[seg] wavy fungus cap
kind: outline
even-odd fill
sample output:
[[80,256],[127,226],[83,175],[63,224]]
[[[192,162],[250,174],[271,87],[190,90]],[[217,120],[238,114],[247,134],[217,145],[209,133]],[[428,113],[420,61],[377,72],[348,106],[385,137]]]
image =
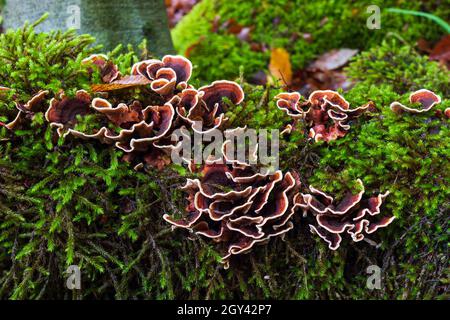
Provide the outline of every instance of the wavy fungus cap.
[[[225,119],[226,98],[234,104],[240,104],[244,98],[244,93],[242,89],[237,83],[229,81],[217,81],[198,90],[187,86],[186,81],[190,78],[192,66],[188,60],[180,56],[166,56],[161,60],[147,60],[134,65],[132,70],[133,75],[118,79],[109,84],[101,85],[95,85],[100,89],[95,91],[111,91],[106,94],[116,105],[103,98],[91,99],[87,92],[79,90],[75,98],[69,98],[62,94],[58,99],[53,98],[46,113],[46,118],[52,126],[57,127],[59,136],[65,136],[69,134],[85,139],[97,139],[103,143],[113,144],[118,148],[128,153],[124,159],[131,162],[140,161],[139,166],[144,162],[154,165],[160,168],[170,163],[169,153],[179,146],[174,144],[171,140],[172,129],[181,128],[187,123],[195,132],[203,134],[211,130],[220,128]],[[155,105],[143,106],[144,102],[138,101],[123,103],[123,96],[116,94],[116,90],[142,85],[152,85],[158,82],[166,84],[155,89],[161,94]],[[101,120],[95,129],[96,124],[92,122],[89,129],[75,129],[77,115],[89,114],[100,116],[94,119]],[[106,57],[100,55],[90,56],[86,62],[90,61],[95,64],[103,65]],[[142,101],[154,101],[143,96]],[[161,91],[163,87],[169,91]],[[177,85],[176,91],[172,84]]]
[[88,114],[90,111],[91,96],[84,90],[80,90],[76,92],[75,97],[70,97],[66,96],[64,92],[60,93],[59,98],[52,98],[50,102],[50,106],[45,113],[45,117],[52,127],[56,127],[59,136],[65,135],[64,130],[67,126],[71,126],[75,124],[77,115],[81,115],[82,116]]
[[309,225],[311,232],[316,234],[327,242],[329,249],[334,250],[338,249],[342,240],[342,235],[346,232],[350,235],[353,241],[357,242],[364,239],[365,234],[371,234],[380,228],[385,227],[391,223],[395,218],[394,216],[380,216],[380,209],[384,199],[388,196],[389,192],[368,198],[363,198],[365,190],[362,181],[358,179],[361,191],[355,195],[349,192],[340,202],[336,202],[334,198],[315,188],[310,186],[310,194],[302,194],[303,199],[306,204],[306,211],[312,213],[315,217],[317,223]]
[[223,80],[214,82],[210,85],[202,87],[198,90],[191,88],[185,89],[177,95],[173,96],[169,102],[174,108],[179,116],[192,127],[192,129],[198,133],[205,133],[211,130],[220,128],[225,118],[226,107],[223,99],[226,98],[236,105],[241,103],[244,98],[244,93],[242,89],[237,83]]
[[[5,127],[10,130],[14,130],[18,128],[28,116],[33,116],[35,112],[38,112],[43,105],[45,99],[49,92],[46,90],[41,90],[30,99],[27,103],[23,104],[15,102],[16,109],[19,111],[16,116],[14,120],[6,124],[1,125]],[[10,89],[4,88],[8,90]]]
[[94,54],[82,60],[82,64],[87,64],[91,63],[98,67],[100,71],[100,75],[104,83],[110,83],[116,80],[120,77],[120,73],[117,65],[110,61],[106,55],[100,54]]
[[[47,121],[52,121],[51,125],[57,127],[59,136],[65,136],[69,134],[84,139],[96,139],[105,144],[111,144],[125,152],[124,160],[136,164],[136,168],[141,167],[144,162],[160,169],[170,163],[170,152],[174,146],[170,138],[175,112],[169,103],[162,106],[150,106],[143,108],[141,102],[136,100],[129,104],[121,103],[114,107],[108,100],[101,98],[94,98],[90,104],[87,96],[78,94],[76,100],[71,99],[54,100],[46,114]],[[89,129],[78,129],[75,125],[75,117],[82,113],[90,113],[98,116]],[[86,99],[81,101],[81,96]]]
[[222,253],[222,263],[228,268],[231,256],[247,252],[256,244],[262,243],[272,238],[283,234],[294,228],[291,219],[297,208],[303,204],[303,200],[298,190],[301,184],[297,175],[289,172],[283,175],[281,171],[264,174],[258,173],[252,166],[223,164],[211,161],[201,168],[201,179],[189,179],[183,189],[188,193],[186,211],[183,217],[176,217],[166,214],[162,217],[168,222],[177,227],[188,229],[197,234],[214,240]]
[[[391,103],[390,107],[393,112],[397,113],[407,112],[414,113],[422,113],[426,112],[430,110],[437,104],[441,103],[441,98],[433,92],[429,90],[425,89],[421,89],[410,94],[409,99],[410,102],[413,106],[408,107],[396,101]],[[421,104],[417,108],[414,104]]]
[[[350,120],[357,118],[374,104],[370,102],[354,109],[350,109],[350,105],[339,93],[329,90],[319,90],[312,93],[307,101],[301,102],[301,96],[298,92],[288,93],[286,92],[278,94],[275,98],[277,99],[277,107],[285,112],[295,120],[302,119],[304,120],[309,129],[309,137],[316,141],[323,141],[328,142],[344,136],[350,128]],[[291,124],[287,131],[288,133],[292,128]]]
[[182,56],[165,55],[161,60],[152,59],[139,62],[133,65],[131,73],[134,75],[141,75],[146,77],[152,81],[150,85],[152,90],[162,95],[171,95],[177,87],[184,89],[188,87],[187,83],[191,77],[192,71],[192,64],[189,60]]

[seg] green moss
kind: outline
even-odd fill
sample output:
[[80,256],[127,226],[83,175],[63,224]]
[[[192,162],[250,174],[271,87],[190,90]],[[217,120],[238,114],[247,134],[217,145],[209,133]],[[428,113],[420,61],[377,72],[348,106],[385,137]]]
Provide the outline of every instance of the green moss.
[[[194,49],[189,52],[191,59],[199,70],[209,70],[199,75],[201,80],[210,81],[218,78],[233,78],[238,76],[238,66],[245,66],[246,75],[250,76],[255,72],[268,69],[270,52],[253,51],[243,42],[224,28],[221,28],[222,24],[232,19],[241,25],[251,27],[251,42],[268,48],[283,47],[290,53],[293,68],[298,69],[303,67],[318,55],[331,49],[344,47],[366,49],[378,43],[390,32],[398,33],[405,39],[412,42],[421,37],[432,41],[438,39],[443,30],[433,22],[422,17],[401,15],[383,11],[386,7],[400,7],[406,9],[419,10],[433,13],[445,20],[450,16],[449,6],[442,5],[439,1],[416,2],[412,1],[370,1],[360,0],[351,2],[334,0],[307,1],[303,0],[289,1],[285,0],[281,1],[260,0],[248,2],[236,1],[203,0],[172,32],[176,49],[183,55],[189,47]],[[381,30],[371,30],[366,27],[366,22],[371,13],[366,12],[369,5],[379,5],[382,11],[381,17]],[[312,41],[305,39],[304,34],[312,35]],[[217,30],[213,32],[213,23]],[[210,59],[212,52],[215,59]]]
[[175,48],[180,52],[185,52],[193,44],[210,31],[212,22],[213,23],[217,7],[214,1],[202,1],[194,7],[191,12],[180,21],[177,28],[173,29],[172,36]]
[[359,86],[389,86],[391,90],[400,94],[409,93],[422,88],[427,88],[444,96],[448,96],[450,92],[448,81],[450,75],[447,69],[436,62],[430,62],[427,56],[419,55],[410,44],[403,44],[397,39],[393,38],[389,38],[371,49],[358,55],[346,70],[348,76],[358,83]]
[[[163,172],[151,171],[139,174],[119,159],[123,153],[99,143],[90,143],[70,137],[58,139],[54,130],[46,125],[42,113],[38,111],[27,125],[13,132],[0,127],[0,298],[39,299],[45,298],[76,299],[81,298],[156,299],[230,297],[228,281],[234,282],[232,273],[219,273],[218,255],[203,241],[189,242],[183,232],[172,232],[171,228],[162,218],[163,213],[184,210],[180,188],[185,181],[184,177],[170,168]],[[3,85],[14,88],[14,93],[24,100],[40,89],[47,88],[51,91],[49,98],[62,89],[69,93],[81,88],[89,89],[90,85],[99,81],[98,74],[89,75],[80,62],[94,51],[86,46],[78,50],[77,42],[91,37],[77,37],[72,32],[60,37],[62,43],[56,60],[36,39],[49,40],[50,34],[35,35],[31,27],[6,34],[7,39],[32,38],[23,46],[12,46],[3,37],[3,56],[10,57],[21,55],[30,64],[48,65],[52,61],[67,69],[63,70],[56,68],[31,70],[37,77],[28,77],[31,71],[23,65],[18,65],[14,74],[8,73],[5,65],[0,66]],[[143,45],[141,54],[119,48],[110,53],[122,72],[127,73],[136,59],[144,59],[149,56]],[[71,263],[80,266],[82,274],[82,291],[72,292],[65,287],[66,277],[65,270]],[[17,112],[8,97],[0,105],[2,120],[6,121]],[[89,127],[95,119],[86,117],[78,126]],[[42,82],[52,84],[41,88]]]
[[274,98],[282,90],[269,86],[265,87],[261,86],[253,86],[243,83],[242,85],[245,95],[245,100],[240,105],[231,107],[226,114],[229,119],[227,125],[230,127],[242,127],[246,125],[250,128],[258,129],[262,128],[269,129],[279,129],[290,120],[283,111],[279,110],[276,106]]
[[[220,35],[216,37],[202,39],[198,45],[194,45],[189,56],[194,65],[193,77],[202,82],[206,81],[211,82],[220,79],[234,79],[238,77],[240,68],[247,74],[250,74],[256,70],[260,70],[265,69],[267,58],[269,53],[263,54],[251,50],[248,43],[244,43],[232,35]],[[201,58],[205,61],[200,62]],[[206,57],[214,57],[213,59]]]
[[[396,298],[408,296],[417,298],[426,295],[433,296],[441,290],[434,291],[427,285],[427,281],[435,281],[434,274],[445,267],[441,260],[447,251],[448,236],[442,228],[446,223],[446,213],[449,209],[448,199],[450,195],[448,161],[450,154],[450,136],[448,120],[435,117],[433,111],[423,115],[405,114],[401,116],[394,114],[389,108],[387,102],[380,105],[381,110],[380,115],[357,125],[353,125],[350,133],[344,138],[319,151],[320,163],[309,180],[312,185],[321,187],[325,191],[334,193],[358,178],[362,179],[369,194],[376,192],[389,190],[391,193],[386,201],[385,212],[393,213],[397,218],[387,231],[382,231],[380,238],[383,244],[380,254],[384,261],[394,261],[384,272]],[[388,90],[380,90],[366,87],[365,95],[378,94],[384,97],[393,96]],[[422,281],[399,280],[399,276],[408,278],[421,273]],[[445,284],[440,280],[435,285],[442,288]],[[447,101],[440,109],[450,105]],[[406,286],[403,290],[401,283]],[[363,92],[364,88],[357,88]]]
[[16,95],[18,100],[25,102],[34,94],[40,90],[49,90],[53,96],[61,90],[66,90],[75,88],[88,89],[89,75],[86,68],[81,65],[81,60],[99,49],[91,46],[95,39],[88,35],[77,36],[74,30],[63,32],[57,31],[50,33],[35,33],[33,25],[29,25],[18,31],[10,30],[0,36],[0,85],[13,89],[11,94]]

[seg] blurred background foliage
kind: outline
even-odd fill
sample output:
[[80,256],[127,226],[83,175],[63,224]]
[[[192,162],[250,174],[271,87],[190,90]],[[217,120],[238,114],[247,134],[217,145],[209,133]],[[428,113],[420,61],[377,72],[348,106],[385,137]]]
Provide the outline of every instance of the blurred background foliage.
[[[378,44],[390,32],[399,33],[406,41],[413,42],[421,38],[431,41],[438,40],[443,33],[438,25],[422,17],[395,14],[385,10],[390,7],[422,11],[431,13],[447,21],[450,14],[450,2],[446,0],[416,1],[391,0],[387,1],[357,0],[352,1],[334,0],[318,0],[314,1],[300,0],[281,0],[231,1],[210,0],[203,0],[171,31],[175,47],[180,53],[188,56],[196,66],[196,77],[206,81],[212,81],[218,78],[233,78],[239,75],[239,66],[243,66],[246,75],[249,79],[258,71],[267,69],[270,58],[271,48],[284,48],[289,52],[293,69],[299,69],[304,67],[317,56],[334,48],[351,48],[363,50]],[[381,29],[370,29],[366,27],[366,20],[374,13],[366,9],[372,5],[377,5],[381,10]]]

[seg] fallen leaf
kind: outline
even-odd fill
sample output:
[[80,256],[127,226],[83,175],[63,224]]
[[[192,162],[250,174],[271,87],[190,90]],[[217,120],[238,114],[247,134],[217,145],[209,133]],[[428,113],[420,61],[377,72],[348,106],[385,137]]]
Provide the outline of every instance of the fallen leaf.
[[448,67],[450,63],[450,35],[445,35],[447,36],[442,37],[438,43],[435,46],[431,52],[428,59],[432,60],[439,61],[444,64]]
[[324,89],[336,90],[340,88],[345,91],[351,88],[354,84],[346,75],[342,68],[348,63],[349,59],[357,53],[357,50],[347,49],[335,49],[324,54],[314,61],[305,69],[295,71],[291,85],[289,87],[290,90],[297,91],[304,95],[307,95],[316,90],[326,90]]
[[169,21],[169,26],[172,28],[181,20],[183,16],[184,16],[191,11],[194,6],[198,1],[199,0],[165,0],[165,3],[168,17]]
[[230,33],[235,34],[239,34],[244,27],[238,23],[235,19],[231,18],[223,24],[223,28],[227,30]]
[[282,83],[287,86],[291,83],[292,79],[292,70],[289,53],[283,48],[273,48],[271,51],[271,55],[269,67],[269,71],[274,78]]
[[417,45],[418,49],[429,54],[432,50],[429,42],[423,38],[421,38],[417,40]]
[[350,59],[359,51],[352,49],[347,49],[335,49],[328,52],[322,55],[315,61],[310,65],[308,69],[318,69],[324,71],[334,70],[339,68],[347,64]]
[[112,83],[104,84],[95,84],[91,86],[92,90],[95,92],[105,92],[118,90],[128,88],[147,85],[152,82],[144,76],[140,75],[132,75],[130,76],[126,76],[119,80],[113,81]]
[[264,71],[260,70],[250,76],[248,81],[252,84],[259,85],[266,85],[267,83],[267,75]]

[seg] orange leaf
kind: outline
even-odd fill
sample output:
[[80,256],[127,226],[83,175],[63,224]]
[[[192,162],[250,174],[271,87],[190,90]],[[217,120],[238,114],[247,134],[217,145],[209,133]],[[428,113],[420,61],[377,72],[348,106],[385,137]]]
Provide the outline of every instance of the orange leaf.
[[287,86],[291,83],[292,79],[292,69],[290,61],[290,55],[285,49],[281,48],[273,48],[271,51],[271,57],[269,66],[269,70],[272,76],[281,83]]
[[113,91],[128,88],[147,85],[151,83],[151,81],[144,76],[140,75],[130,75],[132,76],[127,76],[119,80],[117,80],[111,83],[103,84],[95,84],[91,86],[92,90],[95,92],[102,92]]

